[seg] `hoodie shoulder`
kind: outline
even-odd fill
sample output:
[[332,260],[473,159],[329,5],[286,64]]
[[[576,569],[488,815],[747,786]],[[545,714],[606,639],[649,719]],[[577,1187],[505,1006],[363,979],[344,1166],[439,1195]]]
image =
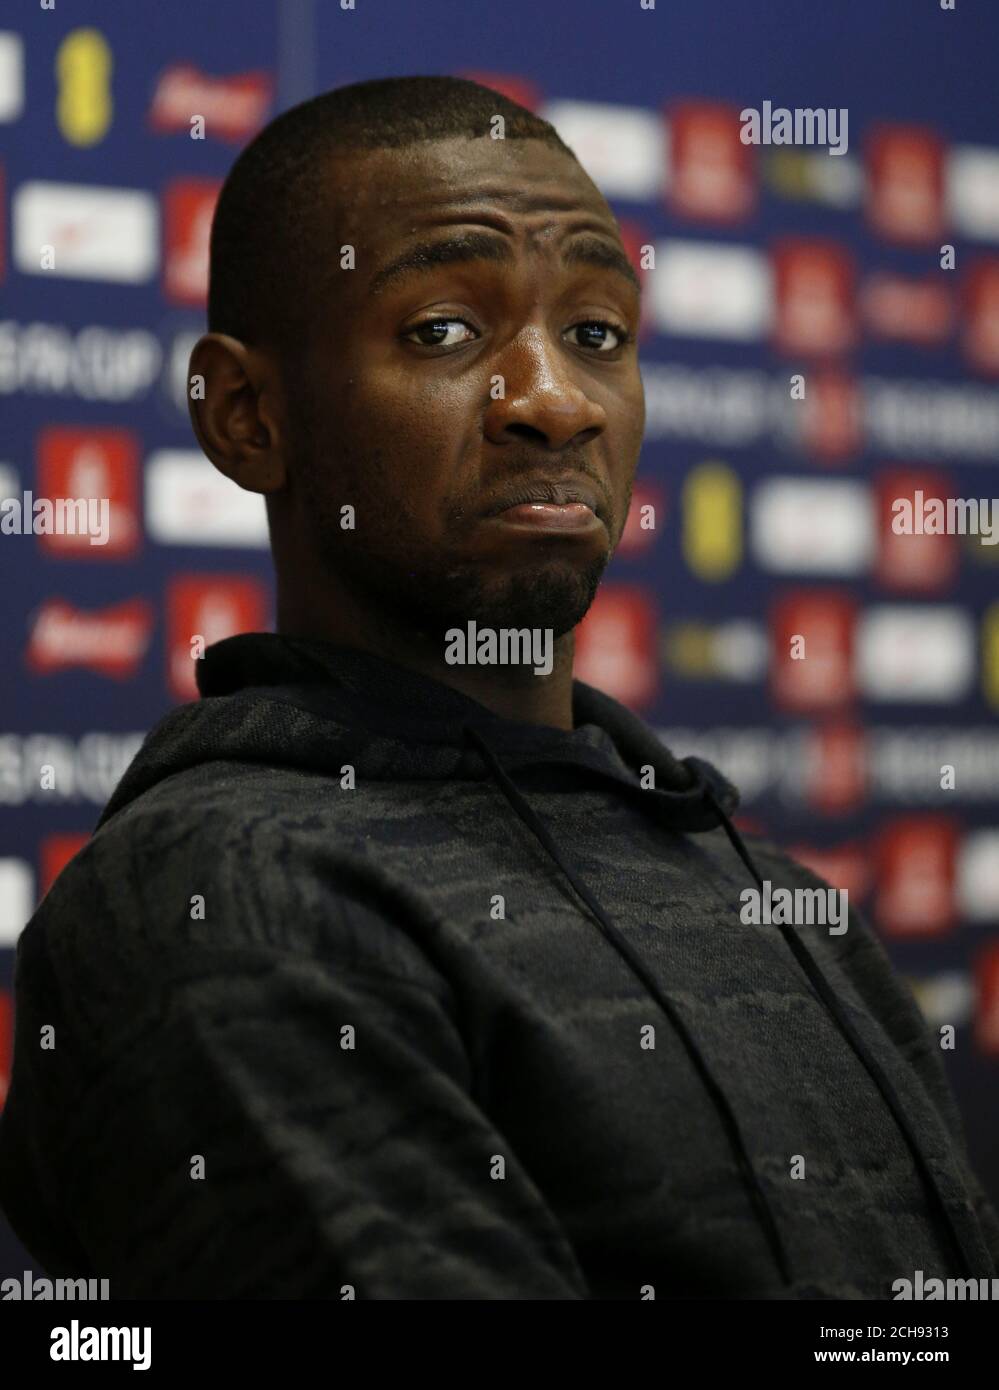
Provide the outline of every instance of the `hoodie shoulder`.
[[214,760],[171,773],[106,820],[59,875],[21,935],[18,947],[19,990],[44,984],[34,965],[42,953],[64,996],[78,1001],[78,1024],[112,1025],[116,1016],[127,1017],[135,996],[150,998],[178,980],[282,957],[321,961],[373,978],[383,976],[448,997],[448,986],[418,943],[422,925],[383,885],[377,868],[342,835],[328,833],[328,822],[315,826],[308,851],[301,851],[301,834],[316,818],[301,794],[309,773]]
[[822,968],[845,976],[867,1015],[875,1019],[891,1039],[897,1050],[919,1077],[952,1134],[963,1143],[961,1117],[948,1082],[940,1050],[906,978],[896,970],[878,934],[861,909],[846,894],[763,838],[744,836],[750,852],[763,877],[793,888],[843,894],[845,930],[834,933],[819,924],[798,928]]
[[277,699],[271,692],[252,688],[236,693],[187,703],[169,712],[149,732],[98,819],[98,828],[138,797],[165,780],[208,763],[305,766],[295,755],[316,723],[313,715]]

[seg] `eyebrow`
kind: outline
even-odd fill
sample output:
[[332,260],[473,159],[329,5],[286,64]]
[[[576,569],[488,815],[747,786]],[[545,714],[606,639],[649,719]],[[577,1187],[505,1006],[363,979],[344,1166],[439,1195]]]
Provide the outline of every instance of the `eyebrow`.
[[[508,264],[515,259],[510,243],[498,239],[495,234],[470,231],[446,239],[421,242],[413,245],[374,274],[368,292],[376,295],[393,282],[410,275],[423,273],[442,265],[483,260]],[[596,235],[578,233],[562,251],[562,262],[567,266],[582,264],[612,271],[622,276],[640,293],[641,282],[629,259],[620,248]]]

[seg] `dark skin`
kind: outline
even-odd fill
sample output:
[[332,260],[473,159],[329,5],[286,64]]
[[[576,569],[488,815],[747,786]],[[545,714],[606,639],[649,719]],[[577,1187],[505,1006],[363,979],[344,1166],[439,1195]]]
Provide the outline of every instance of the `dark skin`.
[[[205,399],[190,402],[198,442],[216,467],[242,487],[266,495],[277,584],[278,631],[366,651],[450,685],[506,719],[572,730],[573,629],[586,613],[624,527],[644,428],[645,407],[636,346],[640,304],[615,219],[602,195],[573,158],[539,140],[445,139],[401,150],[381,149],[330,160],[330,278],[319,293],[302,371],[291,374],[279,350],[209,332],[194,347],[189,371],[205,377]],[[447,665],[444,633],[471,621],[482,626],[553,629],[552,672],[537,675],[531,666]],[[559,481],[587,489],[592,512],[573,528],[521,523],[522,513],[485,514],[517,493]],[[429,259],[386,281],[378,274],[415,245],[460,237],[489,242],[441,265]],[[356,269],[338,271],[340,245],[355,246]],[[355,529],[343,529],[344,506],[354,507]]]

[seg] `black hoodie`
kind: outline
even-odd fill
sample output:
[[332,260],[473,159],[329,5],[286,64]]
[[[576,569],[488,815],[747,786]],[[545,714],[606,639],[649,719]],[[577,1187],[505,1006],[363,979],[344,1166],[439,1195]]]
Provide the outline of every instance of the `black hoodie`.
[[824,889],[821,879],[730,825],[736,791],[703,760],[673,757],[638,716],[577,680],[572,732],[505,720],[450,688],[381,659],[318,642],[254,633],[215,644],[198,667],[202,700],[173,710],[148,737],[102,814],[93,838],[59,877],[17,943],[14,1077],[0,1128],[0,1199],[18,1236],[50,1275],[109,1278],[113,1297],[609,1298],[686,1297],[891,1298],[895,1279],[993,1276],[999,1257],[999,1224],[970,1169],[937,1044],[875,937],[852,909],[845,929],[742,920],[745,888]]

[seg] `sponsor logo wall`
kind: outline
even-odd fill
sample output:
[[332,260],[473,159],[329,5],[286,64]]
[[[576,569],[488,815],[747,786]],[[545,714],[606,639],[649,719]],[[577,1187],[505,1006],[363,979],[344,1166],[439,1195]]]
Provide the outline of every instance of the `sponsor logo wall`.
[[[999,497],[999,126],[968,113],[927,121],[917,70],[934,59],[931,27],[914,27],[908,91],[840,78],[853,40],[804,62],[818,84],[813,105],[850,108],[849,149],[743,143],[740,114],[794,81],[798,56],[774,57],[765,28],[746,34],[743,53],[712,61],[711,0],[673,67],[619,35],[628,66],[590,83],[577,65],[532,58],[530,7],[495,46],[424,32],[420,15],[393,5],[393,37],[361,16],[351,31],[337,6],[289,14],[263,4],[249,27],[234,0],[219,0],[212,24],[188,2],[148,10],[140,37],[128,6],[6,18],[0,41],[0,497],[111,498],[107,543],[78,534],[0,535],[0,572],[7,594],[0,735],[0,1104],[11,1057],[13,948],[26,918],[82,842],[145,732],[174,704],[196,697],[189,640],[271,627],[273,602],[264,502],[217,475],[196,447],[187,421],[186,358],[203,325],[210,219],[222,178],[240,146],[280,107],[329,86],[376,75],[435,70],[479,78],[551,119],[611,202],[645,289],[642,354],[649,424],[628,529],[594,607],[579,629],[577,674],[642,712],[677,753],[708,756],[743,790],[742,825],[769,834],[864,908],[932,1025],[955,1024],[958,1046],[942,1056],[961,1103],[974,1162],[999,1201],[999,1024],[999,507],[990,539],[986,500]],[[926,522],[924,499],[983,499],[976,530],[944,532]],[[0,1221],[0,1271],[26,1261]],[[594,0],[579,1],[587,33],[606,25]],[[910,533],[896,529],[899,498],[909,503]],[[39,786],[41,765],[55,768],[54,786]],[[191,139],[192,116],[204,117],[204,139]]]

